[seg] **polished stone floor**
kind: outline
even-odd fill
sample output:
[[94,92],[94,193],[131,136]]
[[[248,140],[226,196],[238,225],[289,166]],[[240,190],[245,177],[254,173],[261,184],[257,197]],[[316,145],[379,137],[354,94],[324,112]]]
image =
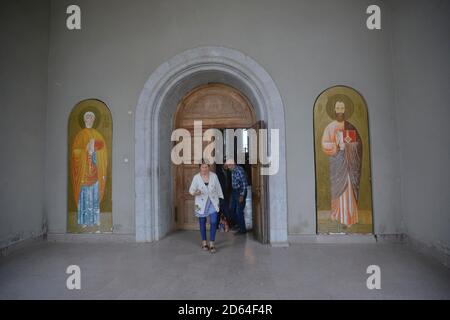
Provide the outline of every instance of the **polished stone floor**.
[[[231,234],[218,233],[217,244],[218,251],[215,255],[201,251],[197,232],[177,232],[156,243],[145,244],[127,243],[90,243],[40,242],[16,251],[5,257],[0,258],[0,299],[450,299],[450,270],[434,260],[413,251],[407,245],[390,243],[366,244],[293,244],[287,248],[275,248],[262,245],[254,241],[250,235],[237,237]],[[70,291],[66,287],[66,268],[70,265],[78,265],[81,269],[81,290]],[[366,268],[370,265],[378,265],[381,269],[381,290],[369,290],[366,286]]]

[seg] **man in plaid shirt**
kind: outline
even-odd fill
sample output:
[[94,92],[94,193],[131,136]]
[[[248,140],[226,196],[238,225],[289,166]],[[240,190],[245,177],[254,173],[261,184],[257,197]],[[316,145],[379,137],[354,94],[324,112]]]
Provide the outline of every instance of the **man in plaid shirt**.
[[245,172],[243,168],[235,164],[234,160],[230,159],[225,162],[225,167],[231,170],[232,186],[232,193],[230,213],[234,216],[234,220],[237,222],[239,229],[234,235],[241,235],[246,233],[246,229],[244,217],[244,210],[246,202],[247,190],[248,183],[247,178]]

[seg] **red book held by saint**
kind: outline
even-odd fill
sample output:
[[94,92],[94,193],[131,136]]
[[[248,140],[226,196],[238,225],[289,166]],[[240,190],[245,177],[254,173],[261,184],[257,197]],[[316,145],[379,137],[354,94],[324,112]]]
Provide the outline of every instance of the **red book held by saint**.
[[344,130],[344,136],[343,138],[346,143],[349,143],[356,142],[356,130]]

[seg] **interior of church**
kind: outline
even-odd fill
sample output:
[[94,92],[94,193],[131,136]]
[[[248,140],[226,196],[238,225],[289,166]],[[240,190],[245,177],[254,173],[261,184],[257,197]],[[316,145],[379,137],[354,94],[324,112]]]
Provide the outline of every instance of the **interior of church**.
[[0,145],[1,151],[0,224],[0,300],[141,299],[283,300],[398,299],[450,300],[450,136],[448,132],[450,79],[450,1],[436,0],[240,0],[129,0],[3,0],[0,9]]

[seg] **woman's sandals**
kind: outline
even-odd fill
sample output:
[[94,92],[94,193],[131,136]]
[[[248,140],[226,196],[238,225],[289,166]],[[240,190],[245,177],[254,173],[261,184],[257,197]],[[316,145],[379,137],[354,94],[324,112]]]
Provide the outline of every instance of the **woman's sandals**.
[[206,244],[202,244],[201,249],[205,251],[210,251],[210,253],[216,253],[217,250],[216,249],[214,245],[209,246]]

